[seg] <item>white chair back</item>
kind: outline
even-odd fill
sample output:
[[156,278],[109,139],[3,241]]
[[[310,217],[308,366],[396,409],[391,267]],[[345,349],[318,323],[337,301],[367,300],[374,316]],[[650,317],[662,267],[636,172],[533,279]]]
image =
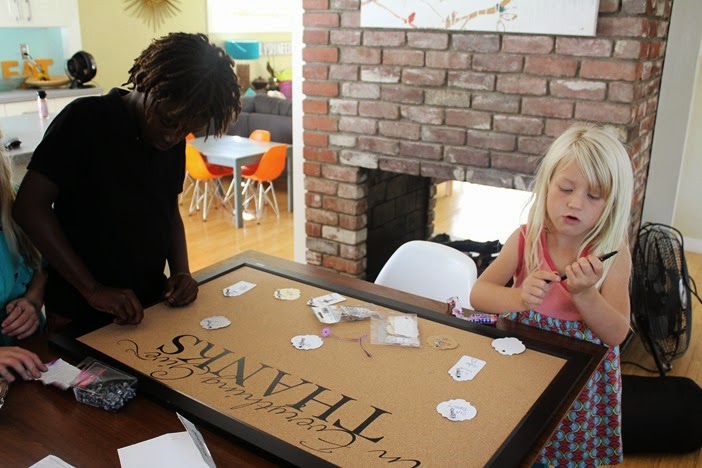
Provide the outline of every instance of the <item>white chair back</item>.
[[443,302],[452,297],[457,296],[462,307],[470,309],[470,291],[477,278],[477,268],[474,261],[467,255],[451,247],[429,241],[410,241],[399,247],[393,254],[380,271],[375,283],[431,299]]

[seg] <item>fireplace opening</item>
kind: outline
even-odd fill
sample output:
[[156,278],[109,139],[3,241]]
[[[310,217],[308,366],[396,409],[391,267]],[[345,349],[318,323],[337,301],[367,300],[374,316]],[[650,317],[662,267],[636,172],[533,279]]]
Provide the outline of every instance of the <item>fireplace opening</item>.
[[502,245],[519,225],[525,223],[530,205],[530,192],[457,181],[437,182],[432,178],[394,173],[372,169],[368,174],[368,225],[366,279],[373,282],[385,263],[398,247],[409,241],[433,239],[459,241],[468,240],[487,243],[498,242]]
[[399,246],[411,240],[427,240],[432,233],[431,221],[433,217],[433,195],[436,191],[430,179],[425,177],[394,173],[378,170],[370,170],[367,181],[368,193],[368,208],[367,212],[368,222],[366,280],[373,282],[385,263]]

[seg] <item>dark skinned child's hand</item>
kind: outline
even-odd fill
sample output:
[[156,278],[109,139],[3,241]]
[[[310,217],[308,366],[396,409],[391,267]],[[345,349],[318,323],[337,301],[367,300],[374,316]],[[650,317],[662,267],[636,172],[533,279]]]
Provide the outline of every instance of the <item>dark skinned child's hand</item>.
[[169,278],[167,284],[167,289],[165,295],[166,302],[172,306],[183,306],[191,303],[197,298],[198,290],[198,285],[194,278],[188,273],[177,273]]
[[143,307],[132,290],[126,289],[111,288],[103,286],[97,286],[90,294],[85,297],[91,307],[98,310],[115,316],[114,323],[121,325],[137,325],[143,320]]

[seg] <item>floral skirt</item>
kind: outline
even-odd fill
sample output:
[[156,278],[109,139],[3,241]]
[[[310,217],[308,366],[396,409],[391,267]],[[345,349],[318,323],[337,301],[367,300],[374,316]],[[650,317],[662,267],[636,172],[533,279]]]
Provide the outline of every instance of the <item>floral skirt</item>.
[[[584,467],[617,464],[623,461],[621,430],[621,375],[619,346],[611,347],[602,362],[588,381],[585,387],[571,407],[538,457],[537,462],[557,467]],[[526,311],[506,314],[505,318],[538,328],[598,344],[602,343],[583,322],[562,320],[542,315],[535,311]]]

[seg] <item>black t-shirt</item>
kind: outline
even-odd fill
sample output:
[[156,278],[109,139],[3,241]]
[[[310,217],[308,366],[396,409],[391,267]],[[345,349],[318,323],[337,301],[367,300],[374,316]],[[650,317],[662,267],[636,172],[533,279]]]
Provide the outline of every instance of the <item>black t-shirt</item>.
[[[107,286],[132,289],[143,305],[147,306],[162,299],[165,288],[164,270],[170,244],[173,219],[178,209],[177,198],[182,188],[185,170],[185,142],[165,151],[159,151],[144,143],[121,98],[128,91],[114,89],[104,96],[79,98],[70,103],[52,122],[34,153],[27,169],[43,174],[59,187],[59,195],[54,205],[54,209],[63,230],[71,245],[97,280]],[[114,317],[99,313],[90,307],[78,292],[49,265],[49,277],[46,293],[46,310],[89,323],[109,321]]]

